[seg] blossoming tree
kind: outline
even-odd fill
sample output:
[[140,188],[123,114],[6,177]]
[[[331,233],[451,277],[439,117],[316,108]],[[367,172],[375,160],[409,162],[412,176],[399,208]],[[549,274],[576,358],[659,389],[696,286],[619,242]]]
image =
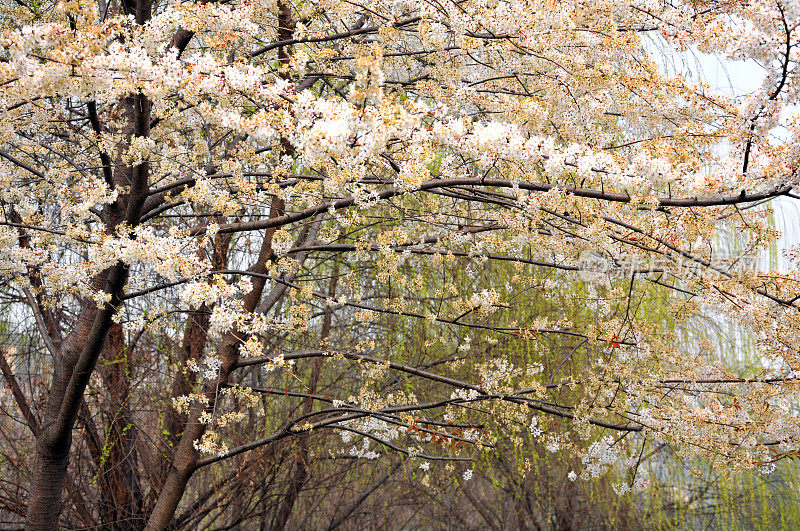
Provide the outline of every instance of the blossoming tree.
[[[522,426],[554,451],[579,452],[584,466],[569,479],[589,478],[612,466],[633,465],[647,444],[666,443],[711,457],[730,469],[765,467],[800,450],[797,416],[800,322],[798,272],[751,269],[720,248],[720,231],[735,231],[747,255],[776,244],[768,216],[771,199],[791,197],[800,177],[800,121],[792,110],[799,102],[800,5],[794,1],[521,0],[395,1],[70,2],[4,2],[0,58],[0,177],[2,184],[0,268],[10,321],[31,323],[42,356],[36,383],[26,382],[10,348],[4,348],[0,369],[31,436],[26,518],[29,529],[57,528],[65,489],[70,490],[70,456],[87,446],[107,484],[102,495],[122,489],[155,530],[169,526],[194,475],[287,439],[299,440],[295,478],[302,485],[309,438],[322,431],[339,431],[342,453],[365,459],[394,451],[424,462],[465,461],[493,446],[488,418]],[[734,61],[749,60],[764,79],[758,89],[742,97],[720,94],[704,83],[659,69],[656,43],[680,53],[689,50]],[[733,370],[713,355],[713,345],[681,342],[680,328],[709,313],[756,337],[762,364],[745,372]],[[535,295],[564,310],[561,318],[520,313]],[[563,361],[545,365],[534,355],[554,340],[568,348]],[[524,364],[503,354],[509,341],[530,343],[534,356]],[[670,311],[670,327],[643,309],[656,296]],[[102,410],[119,421],[101,429],[90,422]],[[568,371],[571,356],[590,358],[579,374]],[[276,424],[272,407],[289,402],[295,406]],[[284,525],[294,499],[288,495],[277,522]],[[594,318],[574,321],[569,316],[590,307]],[[84,524],[112,516],[83,511]],[[135,475],[148,462],[147,486]],[[403,345],[410,331],[425,340]],[[467,463],[458,475],[472,477]]]

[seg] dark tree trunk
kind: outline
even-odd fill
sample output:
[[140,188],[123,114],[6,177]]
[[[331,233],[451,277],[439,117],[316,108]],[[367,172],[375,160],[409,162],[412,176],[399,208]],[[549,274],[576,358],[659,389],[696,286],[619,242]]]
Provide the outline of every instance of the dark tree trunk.
[[[93,280],[92,287],[109,295],[111,299],[99,309],[93,300],[83,304],[76,326],[60,346],[53,360],[53,378],[39,433],[36,438],[37,443],[26,518],[26,528],[33,530],[58,530],[72,438],[72,431],[82,403],[85,390],[93,373],[112,323],[112,317],[122,303],[122,295],[129,271],[127,266],[119,261]],[[148,190],[149,165],[146,161],[130,168],[121,164],[114,176],[114,185],[118,188],[128,187],[129,193],[120,195],[115,202],[104,209],[103,216],[108,232],[113,232],[121,221],[132,227],[138,225]],[[127,120],[122,133],[128,142],[133,137],[145,137],[149,135],[151,114],[151,103],[144,95],[138,94],[124,99],[121,105]],[[123,2],[126,13],[134,15],[137,24],[143,24],[150,18],[151,4],[149,0]]]
[[69,441],[61,453],[53,453],[47,448],[37,448],[36,462],[30,495],[30,500],[26,516],[26,529],[33,530],[51,531],[59,528],[58,519],[61,512],[62,500],[62,493],[65,485],[68,463]]
[[142,510],[142,492],[138,477],[138,458],[134,444],[135,440],[135,432],[128,399],[130,388],[130,352],[127,352],[121,325],[113,324],[109,333],[105,349],[106,364],[101,370],[108,399],[107,408],[107,430],[105,446],[109,449],[99,472],[101,488],[101,499],[100,504],[101,520],[105,528],[123,530],[133,530],[141,528],[146,520]]
[[[218,355],[222,362],[217,380],[212,382],[206,382],[203,392],[208,399],[208,406],[196,405],[189,411],[187,423],[176,448],[171,468],[148,521],[147,530],[159,530],[167,528],[170,524],[194,470],[200,454],[194,447],[194,441],[199,440],[207,427],[197,419],[204,410],[212,411],[216,403],[218,389],[225,386],[238,358],[239,346],[244,339],[239,331],[231,331],[224,337],[218,350]],[[267,263],[273,259],[272,238],[277,229],[271,228],[265,232],[258,258],[250,268],[251,273],[263,274],[267,272]],[[259,304],[266,282],[266,278],[255,276],[252,281],[252,289],[244,298],[243,305],[244,311],[253,312]],[[273,198],[270,217],[276,217],[283,214],[284,204],[280,198]]]

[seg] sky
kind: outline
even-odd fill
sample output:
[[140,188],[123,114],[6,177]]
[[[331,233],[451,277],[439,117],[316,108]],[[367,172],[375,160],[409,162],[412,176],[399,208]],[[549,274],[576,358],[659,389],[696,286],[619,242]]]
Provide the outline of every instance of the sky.
[[[712,91],[735,97],[743,97],[759,89],[765,79],[766,71],[754,60],[738,61],[727,60],[714,55],[701,52],[695,47],[682,52],[675,50],[655,32],[650,32],[650,43],[646,45],[664,73],[672,75],[681,74],[685,77],[707,83]],[[777,252],[764,252],[759,258],[759,267],[765,270],[776,269],[781,272],[787,272],[791,264],[783,255],[783,251],[800,244],[800,201],[790,198],[779,198],[771,202],[774,212],[774,220],[776,227],[783,234],[778,242]],[[788,137],[787,130],[776,127],[771,133],[776,141],[786,141]],[[800,104],[786,108],[782,114],[784,118],[800,112]]]

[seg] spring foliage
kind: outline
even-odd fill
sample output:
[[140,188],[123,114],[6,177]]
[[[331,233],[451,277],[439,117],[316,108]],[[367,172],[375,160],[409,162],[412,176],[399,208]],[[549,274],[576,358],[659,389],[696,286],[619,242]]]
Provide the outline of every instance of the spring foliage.
[[[191,470],[321,428],[339,431],[342,454],[368,459],[396,450],[428,467],[439,461],[470,461],[497,442],[491,423],[515,426],[553,452],[570,452],[581,462],[569,480],[585,480],[621,467],[633,470],[619,492],[644,485],[635,468],[645,446],[667,444],[711,460],[722,469],[770,469],[776,460],[798,455],[800,431],[796,410],[800,364],[799,271],[763,271],[747,259],[775,245],[779,234],[769,224],[770,200],[789,196],[800,179],[800,4],[791,1],[525,0],[250,2],[3,3],[0,13],[0,182],[0,272],[6,291],[17,293],[25,316],[33,316],[48,357],[49,406],[34,414],[34,435],[47,446],[72,429],[76,416],[63,408],[90,385],[107,331],[120,324],[128,351],[151,348],[139,377],[187,427],[174,442]],[[744,96],[722,93],[702,81],[658,67],[664,50],[748,62],[764,81]],[[687,342],[687,331],[709,315],[753,339],[760,363],[743,367],[716,353],[713,341]],[[249,433],[242,426],[271,425],[263,397],[313,403],[270,433]],[[145,335],[170,345],[188,344],[192,326],[186,316],[206,315],[200,341],[182,358],[136,343]],[[737,233],[736,255],[720,246],[720,230]],[[344,373],[327,396],[314,393],[323,380]],[[164,377],[190,382],[164,396]],[[253,370],[272,380],[271,387],[248,384]],[[458,475],[468,482],[473,469],[459,463]],[[529,312],[545,303],[560,312]],[[800,250],[786,251],[791,264]]]

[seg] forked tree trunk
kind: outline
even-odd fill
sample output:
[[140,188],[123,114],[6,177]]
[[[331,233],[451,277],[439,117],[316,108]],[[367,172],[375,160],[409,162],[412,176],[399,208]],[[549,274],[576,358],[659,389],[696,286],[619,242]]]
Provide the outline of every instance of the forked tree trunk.
[[[209,406],[198,405],[191,408],[185,428],[177,445],[170,471],[162,488],[148,522],[146,530],[159,530],[166,529],[172,521],[179,503],[193,474],[200,454],[194,447],[194,442],[200,439],[205,431],[206,426],[197,420],[203,411],[210,410],[215,406],[218,389],[227,385],[229,375],[238,359],[239,346],[243,338],[239,332],[230,331],[224,337],[218,350],[218,355],[222,362],[217,380],[205,383],[204,392],[209,401]],[[268,262],[273,259],[272,240],[276,228],[270,228],[265,232],[258,258],[250,268],[251,273],[266,274]],[[255,276],[252,281],[252,289],[244,298],[243,309],[248,312],[253,312],[259,304],[266,281],[263,277]],[[283,213],[284,202],[276,197],[273,201],[269,217],[277,217]]]
[[[171,522],[195,468],[199,455],[193,443],[200,438],[205,430],[205,426],[196,420],[204,408],[196,407],[189,411],[189,419],[176,449],[172,468],[162,489],[147,525],[146,530],[164,530]],[[239,334],[229,333],[223,341],[218,353],[223,363],[220,369],[218,381],[205,393],[212,405],[216,399],[216,389],[228,384],[229,374],[238,358],[238,347],[242,339]],[[290,3],[278,0],[278,40],[290,39],[293,34],[294,26]],[[258,258],[250,271],[263,274],[267,272],[266,264],[272,257],[272,237],[276,229],[272,228],[266,231]],[[255,310],[260,301],[266,280],[255,276],[252,280],[253,288],[245,297],[244,306],[246,311],[251,312]],[[280,215],[285,206],[282,200],[275,196],[271,208],[270,217]],[[290,59],[286,46],[278,49],[278,61],[283,65],[287,65]],[[282,138],[281,145],[284,152],[290,155],[295,151],[286,138]],[[282,72],[281,77],[286,78],[286,74]]]
[[[122,303],[122,295],[129,271],[127,266],[119,261],[92,281],[92,289],[104,291],[110,299],[99,309],[94,301],[85,302],[78,317],[78,323],[53,356],[53,379],[42,420],[40,433],[36,436],[36,451],[26,518],[26,529],[50,531],[58,528],[72,439],[72,432],[85,391],[95,367],[112,324],[112,317]],[[103,217],[107,231],[112,232],[123,222],[132,227],[138,226],[148,191],[149,163],[145,161],[133,167],[120,164],[114,175],[114,186],[119,189],[127,188],[128,193],[120,195],[114,203],[104,208]],[[150,131],[151,103],[145,96],[138,94],[125,98],[121,104],[127,122],[122,132],[128,142],[134,137],[147,137]],[[151,16],[151,0],[138,0],[123,3],[126,13],[134,16],[137,24],[144,24]]]

